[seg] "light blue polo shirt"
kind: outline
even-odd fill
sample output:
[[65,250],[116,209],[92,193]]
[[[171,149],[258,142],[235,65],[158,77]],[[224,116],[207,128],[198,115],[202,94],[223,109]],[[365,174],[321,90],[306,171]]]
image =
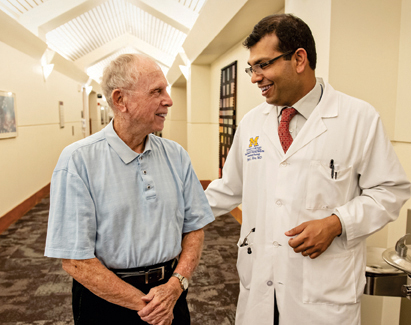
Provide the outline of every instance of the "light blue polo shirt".
[[210,208],[202,187],[194,172],[187,152],[177,143],[150,134],[147,139],[144,152],[139,154],[130,149],[117,135],[111,122],[106,128],[91,136],[70,145],[63,150],[52,176],[51,187],[50,210],[45,255],[49,257],[69,259],[88,259],[96,257],[108,268],[131,268],[152,265],[170,260],[181,253],[182,234],[201,229],[215,219]]

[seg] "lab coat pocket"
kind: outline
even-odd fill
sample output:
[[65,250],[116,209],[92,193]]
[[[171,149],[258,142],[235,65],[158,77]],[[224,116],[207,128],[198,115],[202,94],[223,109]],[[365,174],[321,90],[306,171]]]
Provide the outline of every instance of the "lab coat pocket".
[[332,179],[331,174],[332,171],[330,167],[323,164],[319,161],[311,161],[307,183],[306,200],[306,209],[316,210],[317,209],[332,209],[346,203],[347,197],[349,192],[351,181],[352,167],[343,168],[338,165],[335,165],[335,175]]
[[351,304],[359,302],[356,291],[354,264],[354,252],[350,251],[341,254],[325,255],[324,254],[313,260],[307,257],[304,258],[303,265],[303,303],[326,304]]
[[253,258],[253,252],[252,254],[253,244],[251,243],[246,246],[240,246],[240,242],[242,242],[242,239],[240,239],[238,245],[237,243],[238,249],[237,269],[241,283],[246,289],[250,289],[251,280],[252,276]]

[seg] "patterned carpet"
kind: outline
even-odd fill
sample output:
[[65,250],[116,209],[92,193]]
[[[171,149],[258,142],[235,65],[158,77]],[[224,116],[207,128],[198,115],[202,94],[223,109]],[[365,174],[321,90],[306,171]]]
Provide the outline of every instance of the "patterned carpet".
[[[71,310],[71,279],[61,268],[60,260],[44,258],[44,251],[49,203],[49,199],[45,198],[22,218],[0,235],[0,324],[5,325],[73,325]],[[190,284],[188,299],[192,320],[192,325],[227,325],[234,324],[235,310],[238,293],[238,278],[235,265],[237,252],[236,247],[240,226],[231,215],[220,216],[214,223],[205,228],[205,241],[203,254],[199,265]]]

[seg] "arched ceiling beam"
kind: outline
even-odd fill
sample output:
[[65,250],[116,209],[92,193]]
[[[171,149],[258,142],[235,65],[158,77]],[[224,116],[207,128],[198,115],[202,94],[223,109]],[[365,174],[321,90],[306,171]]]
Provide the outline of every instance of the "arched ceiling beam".
[[[20,16],[18,20],[21,24],[37,36],[40,36],[38,28],[49,21],[54,19],[62,15],[67,11],[69,11],[81,5],[88,0],[54,0],[52,1],[47,1]],[[44,41],[46,39],[41,37]]]
[[12,8],[11,4],[7,3],[0,2],[0,10],[5,12],[6,14],[15,19],[18,20],[19,16],[16,12],[12,10]]
[[154,0],[125,0],[130,3],[135,5],[141,9],[179,30],[186,34],[190,31],[198,17],[198,14],[179,3],[174,1]]
[[80,68],[82,71],[86,71],[87,68],[93,65],[99,61],[121,49],[127,47],[132,47],[141,52],[151,57],[155,60],[164,65],[168,67],[172,65],[174,58],[166,53],[138,38],[129,34],[125,34],[107,43],[82,57],[74,62],[76,66]]
[[[163,21],[186,34],[188,33],[198,15],[177,2],[164,2],[160,0],[125,0],[128,2],[138,7],[153,16]],[[45,36],[48,32],[57,28],[107,1],[108,0],[71,0],[77,4],[77,5],[67,10],[67,6],[64,10],[59,11],[55,10],[50,10],[53,14],[49,16],[43,15],[48,18],[46,22],[38,20],[38,31],[37,35],[45,41]],[[54,0],[57,2],[69,2],[65,0]],[[49,1],[44,4],[53,3],[54,1]],[[31,29],[36,28],[32,24]],[[39,10],[44,6],[39,6]],[[29,12],[22,16],[30,14]]]
[[[108,0],[75,0],[76,5],[69,9],[53,11],[54,15],[46,18],[49,18],[40,25],[37,26],[38,32],[38,36],[44,40],[46,40],[45,35],[50,31],[55,29],[79,16],[88,11],[98,6],[107,1]],[[72,1],[61,0],[47,1],[46,3],[53,2],[61,2],[62,4],[66,2],[70,2]],[[37,8],[41,10],[42,6]]]

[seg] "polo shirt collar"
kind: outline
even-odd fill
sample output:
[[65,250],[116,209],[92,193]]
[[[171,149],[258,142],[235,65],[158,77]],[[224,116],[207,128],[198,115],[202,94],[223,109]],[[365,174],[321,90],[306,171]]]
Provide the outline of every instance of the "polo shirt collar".
[[132,150],[117,134],[114,129],[113,124],[114,119],[112,119],[110,123],[105,127],[104,131],[106,139],[111,148],[114,150],[125,164],[128,164],[141,155],[144,155],[151,151],[151,141],[149,134],[146,139],[145,148],[144,153],[140,154]]

